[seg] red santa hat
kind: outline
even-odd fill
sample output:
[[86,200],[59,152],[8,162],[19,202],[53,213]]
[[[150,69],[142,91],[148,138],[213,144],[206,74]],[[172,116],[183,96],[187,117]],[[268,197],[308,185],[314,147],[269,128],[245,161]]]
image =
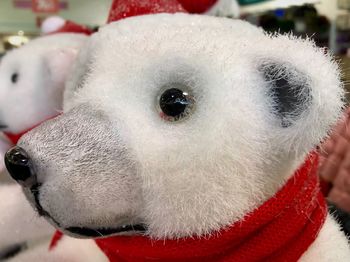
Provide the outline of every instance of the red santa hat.
[[227,16],[238,17],[239,15],[239,6],[236,0],[178,0],[178,1],[189,13],[200,14],[206,14],[223,16]]
[[213,6],[219,2],[221,1],[219,0],[202,0],[198,1],[190,0],[178,0],[185,9],[190,13],[204,13],[210,10]]
[[116,21],[124,18],[141,15],[161,13],[174,13],[178,12],[189,13],[204,14],[225,15],[223,16],[229,15],[237,17],[239,13],[238,5],[236,0],[158,0],[146,1],[124,0],[113,0],[108,19],[108,23]]
[[92,30],[87,27],[83,25],[80,25],[72,21],[63,19],[62,17],[56,16],[52,16],[44,20],[41,26],[41,30],[44,35],[60,33],[79,33],[88,35],[92,34]]
[[113,0],[108,19],[108,23],[120,20],[121,19],[129,17],[149,14],[164,13],[169,13],[186,12],[182,5],[176,0],[160,0],[146,1],[124,0]]

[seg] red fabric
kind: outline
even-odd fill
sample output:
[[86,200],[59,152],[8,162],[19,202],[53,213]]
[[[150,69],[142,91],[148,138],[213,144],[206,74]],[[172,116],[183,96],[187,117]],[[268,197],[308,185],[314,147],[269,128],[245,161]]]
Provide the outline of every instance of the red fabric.
[[50,247],[49,245],[49,250],[51,250],[58,245],[59,240],[62,240],[60,239],[64,236],[63,235],[60,231],[56,231],[52,239],[51,240]]
[[30,129],[28,130],[27,130],[23,132],[18,134],[14,134],[6,132],[4,132],[5,135],[14,145],[17,144],[18,140],[27,132],[31,130]]
[[71,21],[67,20],[63,26],[57,30],[49,34],[64,33],[81,33],[83,34],[90,35],[92,34],[92,30],[85,26],[77,24]]
[[321,178],[320,179],[320,186],[322,194],[326,197],[327,197],[332,189],[332,184],[326,181]]
[[[286,261],[290,262],[297,261],[313,242],[316,238],[325,220],[327,213],[325,201],[320,191],[317,173],[318,156],[312,153],[305,163],[276,195],[248,215],[242,220],[208,238],[189,238],[177,240],[152,240],[144,236],[124,236],[96,239],[96,243],[112,262],[123,261],[138,262],[144,261],[173,262],[177,261],[198,262],[227,261],[242,262],[264,261],[279,262]],[[62,235],[56,234],[53,246]]]
[[174,0],[154,0],[150,1],[128,0],[113,0],[108,19],[108,23],[116,21],[125,18],[129,17],[149,14],[162,13],[166,13],[187,12],[178,1]]
[[218,1],[219,0],[196,0],[198,1],[190,0],[178,0],[182,6],[186,9],[187,12],[192,13],[198,14],[207,12],[207,11],[215,5]]

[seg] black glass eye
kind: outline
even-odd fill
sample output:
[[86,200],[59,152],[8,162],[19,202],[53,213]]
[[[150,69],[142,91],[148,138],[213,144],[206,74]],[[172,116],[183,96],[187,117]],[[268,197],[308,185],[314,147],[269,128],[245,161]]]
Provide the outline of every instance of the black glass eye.
[[18,77],[18,73],[13,73],[11,76],[11,82],[13,83],[17,83],[19,75]]
[[188,115],[193,106],[193,100],[191,96],[189,96],[188,92],[183,91],[177,88],[170,88],[162,93],[159,99],[159,105],[163,118],[170,121],[176,121]]

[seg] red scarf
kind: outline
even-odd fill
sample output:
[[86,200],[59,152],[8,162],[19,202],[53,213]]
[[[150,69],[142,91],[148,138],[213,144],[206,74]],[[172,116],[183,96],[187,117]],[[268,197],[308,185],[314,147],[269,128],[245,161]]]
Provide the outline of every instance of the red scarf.
[[35,127],[31,128],[25,131],[18,134],[8,133],[9,132],[4,132],[5,136],[15,145],[16,145],[18,141],[23,135],[29,131]]
[[[177,240],[164,240],[156,241],[143,236],[118,236],[100,239],[96,239],[96,243],[112,262],[123,261],[137,262],[141,261],[176,262],[180,261],[193,262],[232,261],[236,262],[257,261],[286,261],[290,262],[297,261],[315,240],[325,220],[327,214],[326,203],[319,189],[317,173],[318,156],[313,154],[308,157],[305,163],[276,195],[264,203],[258,208],[249,214],[242,220],[208,238],[189,238]],[[50,246],[53,248],[62,235],[57,232]]]

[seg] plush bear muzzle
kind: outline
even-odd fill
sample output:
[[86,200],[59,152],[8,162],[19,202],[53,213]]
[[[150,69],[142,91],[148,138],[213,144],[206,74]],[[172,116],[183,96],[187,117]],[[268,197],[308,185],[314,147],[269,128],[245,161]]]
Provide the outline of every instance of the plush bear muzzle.
[[[47,218],[53,225],[74,236],[83,237],[97,237],[128,232],[145,231],[142,220],[138,214],[142,207],[141,192],[142,188],[140,178],[137,174],[137,162],[125,140],[117,127],[119,121],[112,123],[104,113],[86,105],[81,105],[60,116],[46,122],[32,130],[22,137],[17,146],[8,151],[5,157],[6,166],[13,179],[17,181],[23,188],[25,194],[39,214]],[[113,124],[115,128],[111,128]]]

